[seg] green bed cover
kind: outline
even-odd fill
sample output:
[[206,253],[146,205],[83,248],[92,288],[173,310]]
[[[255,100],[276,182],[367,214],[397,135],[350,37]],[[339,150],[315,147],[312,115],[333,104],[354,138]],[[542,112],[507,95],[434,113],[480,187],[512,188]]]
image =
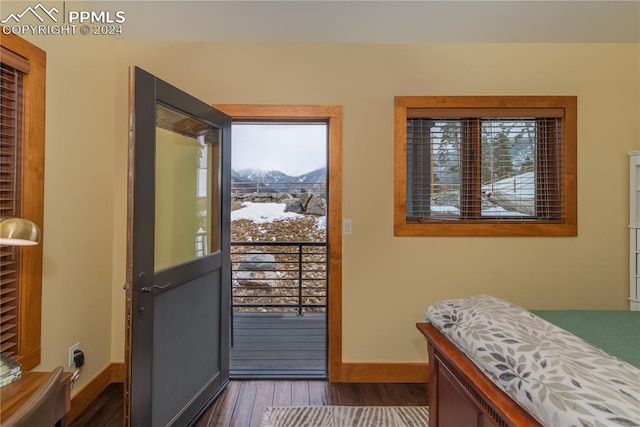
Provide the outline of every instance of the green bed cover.
[[640,311],[579,310],[530,310],[531,312],[553,324],[574,334],[575,335],[636,367],[640,368]]

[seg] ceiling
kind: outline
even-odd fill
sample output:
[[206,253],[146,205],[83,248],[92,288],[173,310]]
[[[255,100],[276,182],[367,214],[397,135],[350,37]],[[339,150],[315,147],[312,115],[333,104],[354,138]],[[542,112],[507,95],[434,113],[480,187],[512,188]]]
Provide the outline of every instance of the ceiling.
[[316,43],[326,42],[363,43],[486,42],[613,42],[640,43],[640,1],[543,1],[517,1],[513,0],[491,1],[400,1],[369,1],[365,0],[345,1],[244,1],[117,1],[85,0],[85,4],[93,10],[123,10],[126,14],[123,38],[180,41],[287,42]]

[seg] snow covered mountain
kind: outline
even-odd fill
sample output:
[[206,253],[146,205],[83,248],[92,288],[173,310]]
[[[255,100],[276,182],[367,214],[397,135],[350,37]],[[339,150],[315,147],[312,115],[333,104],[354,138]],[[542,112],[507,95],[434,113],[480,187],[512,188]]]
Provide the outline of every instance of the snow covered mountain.
[[[260,191],[269,192],[295,192],[303,189],[307,191],[314,191],[317,186],[315,183],[323,183],[322,187],[326,189],[326,176],[327,172],[326,168],[321,168],[299,176],[291,176],[277,170],[244,169],[239,171],[232,170],[232,186],[235,191],[245,191],[249,192],[256,191],[256,186],[259,182]],[[309,183],[314,183],[307,185]]]
[[[249,168],[251,169],[245,169],[238,171],[234,171],[236,177],[242,181],[251,182],[276,182],[289,181],[293,178],[281,172],[276,170],[264,170]],[[233,179],[233,173],[232,176]]]

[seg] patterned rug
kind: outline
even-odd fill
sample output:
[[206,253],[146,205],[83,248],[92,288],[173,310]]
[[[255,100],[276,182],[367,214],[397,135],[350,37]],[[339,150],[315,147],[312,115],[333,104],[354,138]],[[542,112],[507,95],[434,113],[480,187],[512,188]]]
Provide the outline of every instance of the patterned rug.
[[424,427],[428,425],[428,408],[421,406],[386,406],[382,407],[366,406],[303,406],[299,407],[264,407],[260,427],[419,427]]

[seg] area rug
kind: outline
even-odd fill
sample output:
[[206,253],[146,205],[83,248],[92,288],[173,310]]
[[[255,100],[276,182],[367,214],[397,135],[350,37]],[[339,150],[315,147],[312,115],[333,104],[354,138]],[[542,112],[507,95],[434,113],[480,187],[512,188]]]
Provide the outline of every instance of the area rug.
[[260,427],[419,427],[424,427],[428,425],[428,408],[424,406],[385,406],[381,407],[369,406],[302,406],[298,407],[264,407]]

